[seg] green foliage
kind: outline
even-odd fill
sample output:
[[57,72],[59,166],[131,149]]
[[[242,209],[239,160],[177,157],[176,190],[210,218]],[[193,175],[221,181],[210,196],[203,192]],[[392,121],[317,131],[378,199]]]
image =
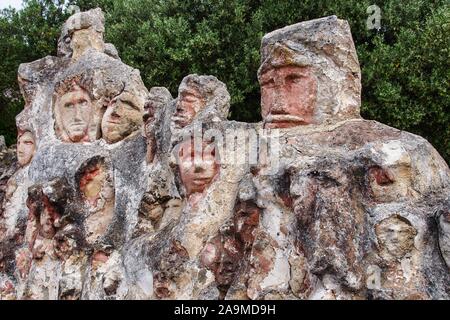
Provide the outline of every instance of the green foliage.
[[15,116],[22,110],[24,103],[18,87],[17,78],[17,71],[20,63],[30,62],[48,55],[55,55],[60,26],[67,17],[63,12],[62,7],[62,2],[46,0],[28,0],[24,2],[24,9],[19,11],[12,9],[5,9],[0,11],[0,74],[2,75],[0,79],[0,135],[4,135],[8,144],[14,143],[16,138]]
[[[424,15],[425,19],[419,19],[422,14],[417,9],[417,19],[411,25],[398,29],[395,41],[387,41],[386,33],[379,34],[373,40],[371,50],[369,44],[364,44],[359,47],[359,53],[363,74],[363,113],[366,117],[379,120],[392,126],[413,132],[426,137],[446,159],[450,161],[450,97],[449,93],[450,77],[450,11],[448,6],[440,6],[431,14]],[[392,19],[398,19],[393,12]]]
[[[212,74],[227,84],[232,98],[231,119],[243,121],[259,121],[259,87],[255,76],[260,62],[259,49],[261,37],[266,33],[289,24],[334,14],[350,23],[361,64],[363,76],[363,116],[422,135],[431,141],[446,159],[450,160],[449,92],[449,36],[450,8],[447,0],[380,0],[375,3],[381,8],[381,30],[366,30],[367,7],[374,3],[368,0],[280,0],[83,0],[70,0],[84,10],[100,6],[105,11],[106,19],[106,40],[116,46],[123,61],[140,70],[145,83],[148,87],[160,85],[168,87],[175,96],[181,79],[189,73]],[[12,88],[16,100],[1,96],[0,105],[3,113],[14,115],[20,107],[20,100],[15,79],[19,63],[33,60],[55,52],[58,29],[66,17],[60,3],[48,0],[29,0],[21,12],[5,11],[0,15],[0,55],[7,58],[0,63],[0,70],[5,75],[0,81],[0,91]],[[0,133],[9,136],[14,125],[11,118],[1,118]]]

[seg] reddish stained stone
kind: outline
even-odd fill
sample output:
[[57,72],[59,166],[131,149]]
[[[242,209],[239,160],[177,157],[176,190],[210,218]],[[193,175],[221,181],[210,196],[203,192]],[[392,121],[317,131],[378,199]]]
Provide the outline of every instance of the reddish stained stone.
[[380,167],[373,167],[369,169],[369,173],[371,177],[375,180],[377,184],[382,186],[386,185],[391,184],[395,181],[393,176],[391,172],[387,169],[384,169]]

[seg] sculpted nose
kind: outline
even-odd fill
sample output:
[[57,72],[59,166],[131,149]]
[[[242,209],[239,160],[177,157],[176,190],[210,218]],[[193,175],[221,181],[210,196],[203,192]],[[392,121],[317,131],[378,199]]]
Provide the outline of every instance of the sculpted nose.
[[74,109],[75,109],[74,119],[78,121],[81,121],[82,119],[82,111],[81,109],[77,104]]
[[203,171],[203,166],[202,168],[201,164],[195,164],[194,171],[194,173],[199,173]]
[[176,113],[179,114],[183,114],[185,109],[183,106],[183,102],[181,100],[177,102],[176,107]]
[[119,112],[120,107],[117,103],[113,103],[111,106],[111,115],[114,117],[120,117]]
[[274,97],[273,102],[271,106],[270,113],[273,114],[283,114],[285,113],[284,109],[285,103],[285,97],[284,93],[280,90],[278,90],[274,93]]
[[277,97],[274,101],[274,102],[270,111],[271,114],[284,114],[284,103],[283,98],[279,97]]

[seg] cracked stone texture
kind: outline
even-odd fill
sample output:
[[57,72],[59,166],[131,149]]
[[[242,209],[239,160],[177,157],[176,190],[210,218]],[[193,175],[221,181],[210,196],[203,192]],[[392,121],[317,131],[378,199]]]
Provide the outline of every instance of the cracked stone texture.
[[[172,98],[164,87],[145,88],[138,71],[122,63],[114,46],[103,42],[104,18],[100,9],[74,14],[63,26],[56,57],[48,57],[19,66],[18,79],[25,102],[24,110],[17,117],[18,132],[30,132],[35,140],[36,151],[30,164],[19,165],[13,148],[8,148],[0,141],[0,299],[419,299],[450,299],[450,172],[447,164],[424,138],[359,117],[361,89],[359,64],[348,23],[333,16],[300,23],[271,32],[262,38],[259,79],[268,99],[262,123],[250,124],[226,120],[231,101],[225,85],[214,76],[188,75],[180,85],[178,97]],[[89,126],[82,141],[70,141],[60,132],[55,109],[60,87],[73,82],[87,92],[89,102],[75,100],[63,106],[89,112]],[[140,112],[143,118],[141,129],[121,132],[121,122],[131,112]],[[201,144],[202,161],[189,163],[189,153],[199,151],[185,140],[199,133],[207,135]],[[106,139],[101,125],[106,114],[113,115],[111,124],[121,135],[119,141]],[[298,121],[288,112],[296,112],[289,103],[311,112],[311,121]],[[299,97],[294,89],[306,79],[312,86],[310,92],[299,92],[309,104],[295,104]],[[244,136],[256,132],[261,142],[271,143],[267,149]],[[173,121],[190,111],[183,126],[176,126]],[[270,130],[263,130],[276,117],[285,117],[282,124],[273,122]],[[256,150],[257,161],[252,161],[248,150]],[[105,111],[113,106],[118,108],[114,113]]]

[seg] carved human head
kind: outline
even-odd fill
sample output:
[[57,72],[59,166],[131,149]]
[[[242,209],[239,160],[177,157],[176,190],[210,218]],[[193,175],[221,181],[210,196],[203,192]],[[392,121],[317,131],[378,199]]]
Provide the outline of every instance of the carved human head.
[[33,133],[30,131],[24,131],[19,133],[17,141],[17,157],[19,165],[23,167],[30,163],[35,153],[36,149],[36,142]]
[[151,163],[153,160],[157,149],[156,144],[156,132],[157,122],[161,122],[162,120],[161,116],[164,108],[166,106],[173,100],[172,96],[166,88],[162,87],[152,87],[150,91],[144,106],[144,113],[143,117],[144,125],[144,134],[147,139],[147,153],[146,157],[147,163]]
[[149,92],[149,94],[144,106],[144,114],[143,118],[145,126],[145,133],[147,137],[149,136],[159,111],[161,111],[164,106],[168,104],[173,98],[169,91],[163,87],[152,87]]
[[283,66],[270,69],[263,73],[260,78],[261,88],[261,101],[262,115],[266,122],[268,128],[283,128],[312,123],[317,94],[317,80],[314,75],[311,68],[307,66],[298,66],[293,65],[289,66]]
[[120,141],[127,137],[141,128],[143,121],[143,115],[144,100],[131,92],[125,91],[110,101],[110,102],[103,117],[101,126],[103,137],[107,143],[112,144]]
[[103,39],[104,31],[104,16],[102,10],[98,8],[83,12],[78,12],[71,16],[63,25],[62,32],[58,45],[58,54],[61,55],[71,56],[73,60],[78,60],[84,53],[87,49],[93,49],[100,52],[104,52],[105,48],[105,44]]
[[110,201],[114,200],[114,188],[112,178],[104,158],[100,157],[94,157],[85,162],[77,172],[76,180],[83,199],[94,208],[104,205],[104,201]]
[[201,146],[197,151],[194,145],[194,139],[188,139],[179,144],[178,155],[178,164],[180,177],[188,195],[196,193],[202,193],[211,183],[219,170],[219,166],[216,157],[214,143],[202,139]]
[[219,290],[225,293],[232,283],[234,279],[242,257],[242,246],[240,242],[235,240],[233,233],[233,228],[226,227],[222,227],[223,233],[215,237],[205,245],[200,255],[200,260],[203,266],[209,269],[214,275],[216,284]]
[[176,104],[176,110],[172,120],[176,128],[182,128],[190,124],[194,119],[198,118],[200,113],[206,113],[205,118],[221,120],[226,118],[229,108],[230,97],[228,93],[225,85],[214,76],[201,76],[195,74],[184,77],[179,87],[178,98]]
[[261,106],[262,116],[266,127],[273,128],[283,128],[314,123],[317,124],[359,116],[360,94],[360,74],[359,65],[348,23],[333,16],[299,23],[271,32],[263,37],[261,48],[262,62],[258,72],[258,77],[261,87]]
[[383,220],[376,225],[375,228],[376,233],[381,249],[386,251],[390,256],[397,258],[401,258],[404,256],[414,248],[414,239],[417,234],[417,231],[407,219],[398,215],[394,215]]
[[57,257],[62,260],[67,260],[79,247],[79,243],[81,236],[81,232],[76,226],[72,224],[68,224],[63,228],[56,233],[53,239],[53,246]]
[[82,142],[86,142],[90,141],[89,132],[91,122],[93,118],[93,111],[92,98],[82,81],[77,78],[74,78],[60,83],[56,90],[56,98],[54,110],[56,123],[56,130],[57,134],[62,141],[75,143]]
[[405,149],[405,145],[401,142],[397,140],[392,140],[384,143],[376,143],[371,149],[371,153],[378,164],[373,166],[368,169],[368,182],[370,189],[372,195],[377,202],[396,202],[414,195],[412,185],[413,173],[410,153]]
[[[48,196],[44,194],[42,186],[38,185],[30,188],[28,192],[27,206],[28,206],[30,212],[29,217],[30,219],[28,223],[34,224],[40,236],[47,239],[52,239],[56,232],[56,228],[59,223],[61,216],[54,204],[50,200]],[[34,239],[30,239],[28,240],[34,241]]]

